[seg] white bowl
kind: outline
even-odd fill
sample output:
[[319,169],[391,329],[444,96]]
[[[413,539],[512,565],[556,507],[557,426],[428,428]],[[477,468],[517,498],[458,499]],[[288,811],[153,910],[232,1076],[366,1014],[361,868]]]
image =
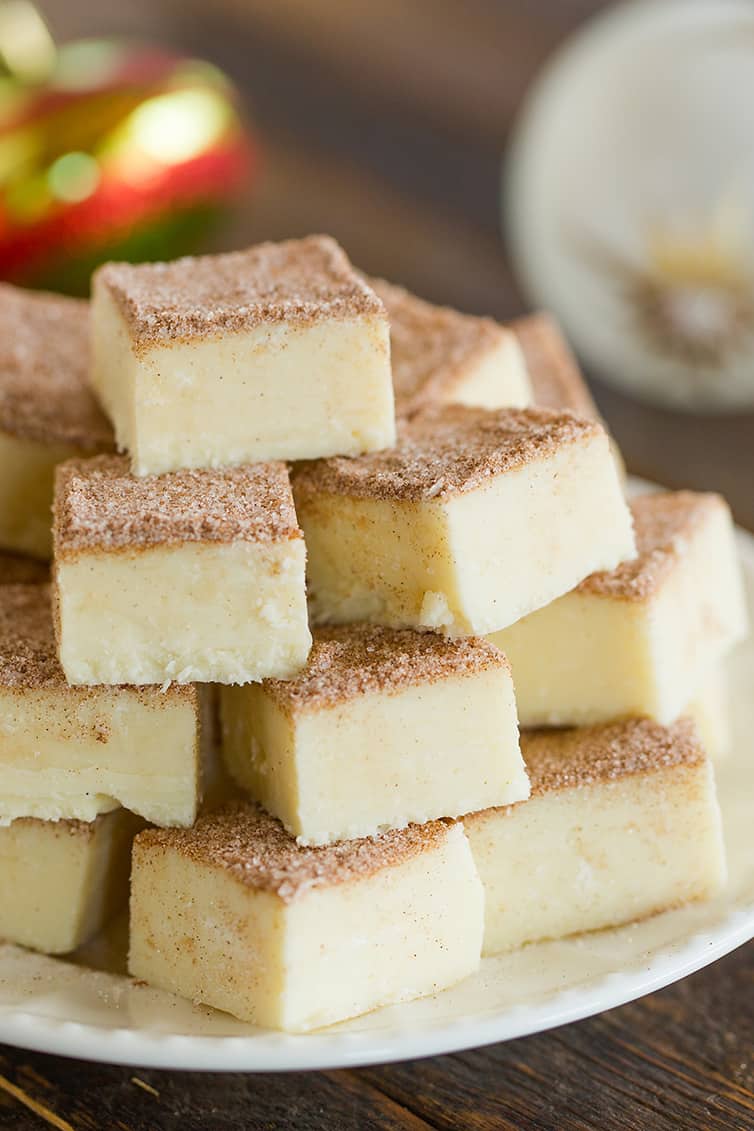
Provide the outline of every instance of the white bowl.
[[646,398],[688,409],[726,411],[754,403],[754,6],[747,0],[638,0],[609,9],[570,38],[549,61],[524,102],[508,153],[504,178],[504,223],[516,271],[533,305],[551,309],[561,320],[572,343],[596,374]]

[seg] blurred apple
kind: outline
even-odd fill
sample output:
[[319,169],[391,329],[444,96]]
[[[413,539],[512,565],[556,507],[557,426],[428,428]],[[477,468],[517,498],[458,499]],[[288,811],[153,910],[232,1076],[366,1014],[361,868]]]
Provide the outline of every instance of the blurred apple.
[[[247,191],[258,168],[258,148],[239,118],[234,90],[220,71],[206,63],[182,57],[156,47],[113,40],[85,40],[55,48],[31,4],[0,6],[0,57],[7,73],[0,78],[0,278],[20,284],[85,295],[93,268],[107,258],[141,260],[170,258],[198,250],[212,225],[226,213],[242,190]],[[13,7],[20,9],[21,30],[6,18]]]

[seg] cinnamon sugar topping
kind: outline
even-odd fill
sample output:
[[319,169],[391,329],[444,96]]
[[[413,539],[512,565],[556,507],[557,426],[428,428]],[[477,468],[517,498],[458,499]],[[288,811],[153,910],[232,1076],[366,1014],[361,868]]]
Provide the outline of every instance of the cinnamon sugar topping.
[[664,726],[649,719],[638,718],[606,725],[556,730],[538,730],[521,732],[521,747],[530,777],[532,795],[603,783],[638,774],[644,774],[680,765],[694,765],[704,761],[705,755],[692,722],[684,718],[669,726]]
[[356,457],[335,457],[300,464],[294,472],[294,489],[304,497],[325,493],[364,498],[413,500],[445,499],[480,487],[495,477],[552,455],[563,446],[593,438],[601,429],[596,422],[545,409],[500,409],[494,411],[457,405],[447,405],[428,410],[409,422],[399,423],[397,447]]
[[0,587],[0,686],[23,688],[59,687],[65,685],[66,681],[58,660],[54,637],[49,588],[45,586],[19,585]]
[[321,709],[370,693],[392,694],[410,686],[425,685],[455,677],[467,676],[492,667],[510,670],[506,657],[486,639],[476,637],[451,639],[429,632],[390,629],[371,625],[346,625],[315,629],[313,646],[305,670],[291,681],[271,679],[264,680],[264,691],[285,710],[294,713]]
[[38,827],[43,834],[51,834],[55,836],[68,836],[87,841],[92,840],[102,825],[115,814],[119,817],[125,811],[118,809],[114,809],[98,814],[90,822],[72,818],[64,818],[54,821],[31,817],[23,817],[14,819],[10,827],[25,826]]
[[437,820],[378,835],[319,847],[301,847],[285,830],[281,822],[251,802],[233,802],[200,817],[192,829],[150,829],[137,836],[136,845],[147,850],[156,847],[178,852],[194,863],[222,869],[251,888],[271,892],[287,903],[310,890],[368,878],[386,868],[398,866],[422,853],[439,847],[448,835],[449,823]]
[[356,273],[341,247],[328,236],[312,236],[280,243],[264,243],[243,251],[213,256],[187,257],[168,263],[140,264],[108,263],[96,273],[96,283],[105,287],[118,305],[128,325],[136,346],[246,331],[268,322],[306,324],[327,319],[342,319],[371,314],[384,315],[384,308],[374,293]]
[[510,338],[510,332],[490,319],[467,315],[445,307],[435,306],[384,280],[370,278],[369,282],[385,306],[390,322],[392,371],[397,415],[409,415],[426,406],[451,397],[454,389],[472,367]]
[[112,450],[114,445],[111,427],[87,384],[88,360],[88,304],[84,301],[28,291],[0,283],[0,429],[17,437],[42,443],[66,444],[88,451]]
[[56,555],[86,550],[122,550],[190,542],[269,542],[300,538],[286,464],[276,462],[213,470],[183,470],[160,475],[138,477],[131,475],[127,458],[118,456],[103,456],[88,460],[71,460],[57,467],[54,522]]
[[697,493],[689,491],[678,491],[644,495],[633,500],[630,505],[633,517],[638,551],[637,557],[620,565],[615,570],[593,573],[579,585],[577,591],[601,596],[640,601],[651,596],[683,554],[689,540],[698,528],[718,510],[728,508],[721,496],[711,493]]
[[516,335],[523,352],[535,404],[540,407],[572,411],[587,418],[600,420],[600,415],[568,344],[556,322],[548,314],[540,313],[521,318],[509,324]]

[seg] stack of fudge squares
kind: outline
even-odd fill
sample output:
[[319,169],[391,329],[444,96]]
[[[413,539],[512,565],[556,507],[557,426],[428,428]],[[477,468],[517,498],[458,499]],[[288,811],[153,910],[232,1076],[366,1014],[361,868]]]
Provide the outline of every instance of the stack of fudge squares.
[[130,972],[135,977],[263,1026],[303,1031],[444,989],[476,971],[481,959],[524,944],[626,923],[717,892],[726,870],[712,763],[726,750],[723,657],[744,632],[746,618],[730,514],[720,496],[682,492],[645,495],[627,503],[619,457],[558,328],[538,315],[508,326],[437,307],[355,270],[333,239],[312,237],[231,254],[150,265],[108,264],[94,275],[92,303],[0,289],[0,543],[3,547],[0,616],[0,937],[50,953],[68,953],[101,928],[130,890]]

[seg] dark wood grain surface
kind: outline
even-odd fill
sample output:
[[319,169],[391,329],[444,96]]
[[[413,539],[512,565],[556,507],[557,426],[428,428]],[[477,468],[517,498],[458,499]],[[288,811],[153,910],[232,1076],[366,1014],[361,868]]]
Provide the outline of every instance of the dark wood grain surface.
[[[333,232],[363,268],[401,281],[430,298],[506,318],[525,308],[510,273],[499,231],[500,158],[515,109],[534,71],[563,36],[600,6],[595,0],[311,0],[59,0],[44,5],[60,38],[120,30],[183,46],[224,65],[241,86],[265,139],[267,157],[264,181],[219,243],[223,246],[320,230]],[[184,1074],[99,1066],[0,1047],[0,1127],[21,1131],[46,1128],[212,1131],[229,1128],[341,1131],[395,1128],[485,1131],[504,1129],[648,1131],[754,1129],[754,948],[750,945],[683,982],[626,1007],[557,1031],[480,1050],[417,1062],[345,1072],[257,1076]],[[721,489],[729,496],[740,521],[754,529],[754,414],[725,418],[687,417],[648,408],[612,390],[596,376],[595,393],[633,471],[664,483]]]

